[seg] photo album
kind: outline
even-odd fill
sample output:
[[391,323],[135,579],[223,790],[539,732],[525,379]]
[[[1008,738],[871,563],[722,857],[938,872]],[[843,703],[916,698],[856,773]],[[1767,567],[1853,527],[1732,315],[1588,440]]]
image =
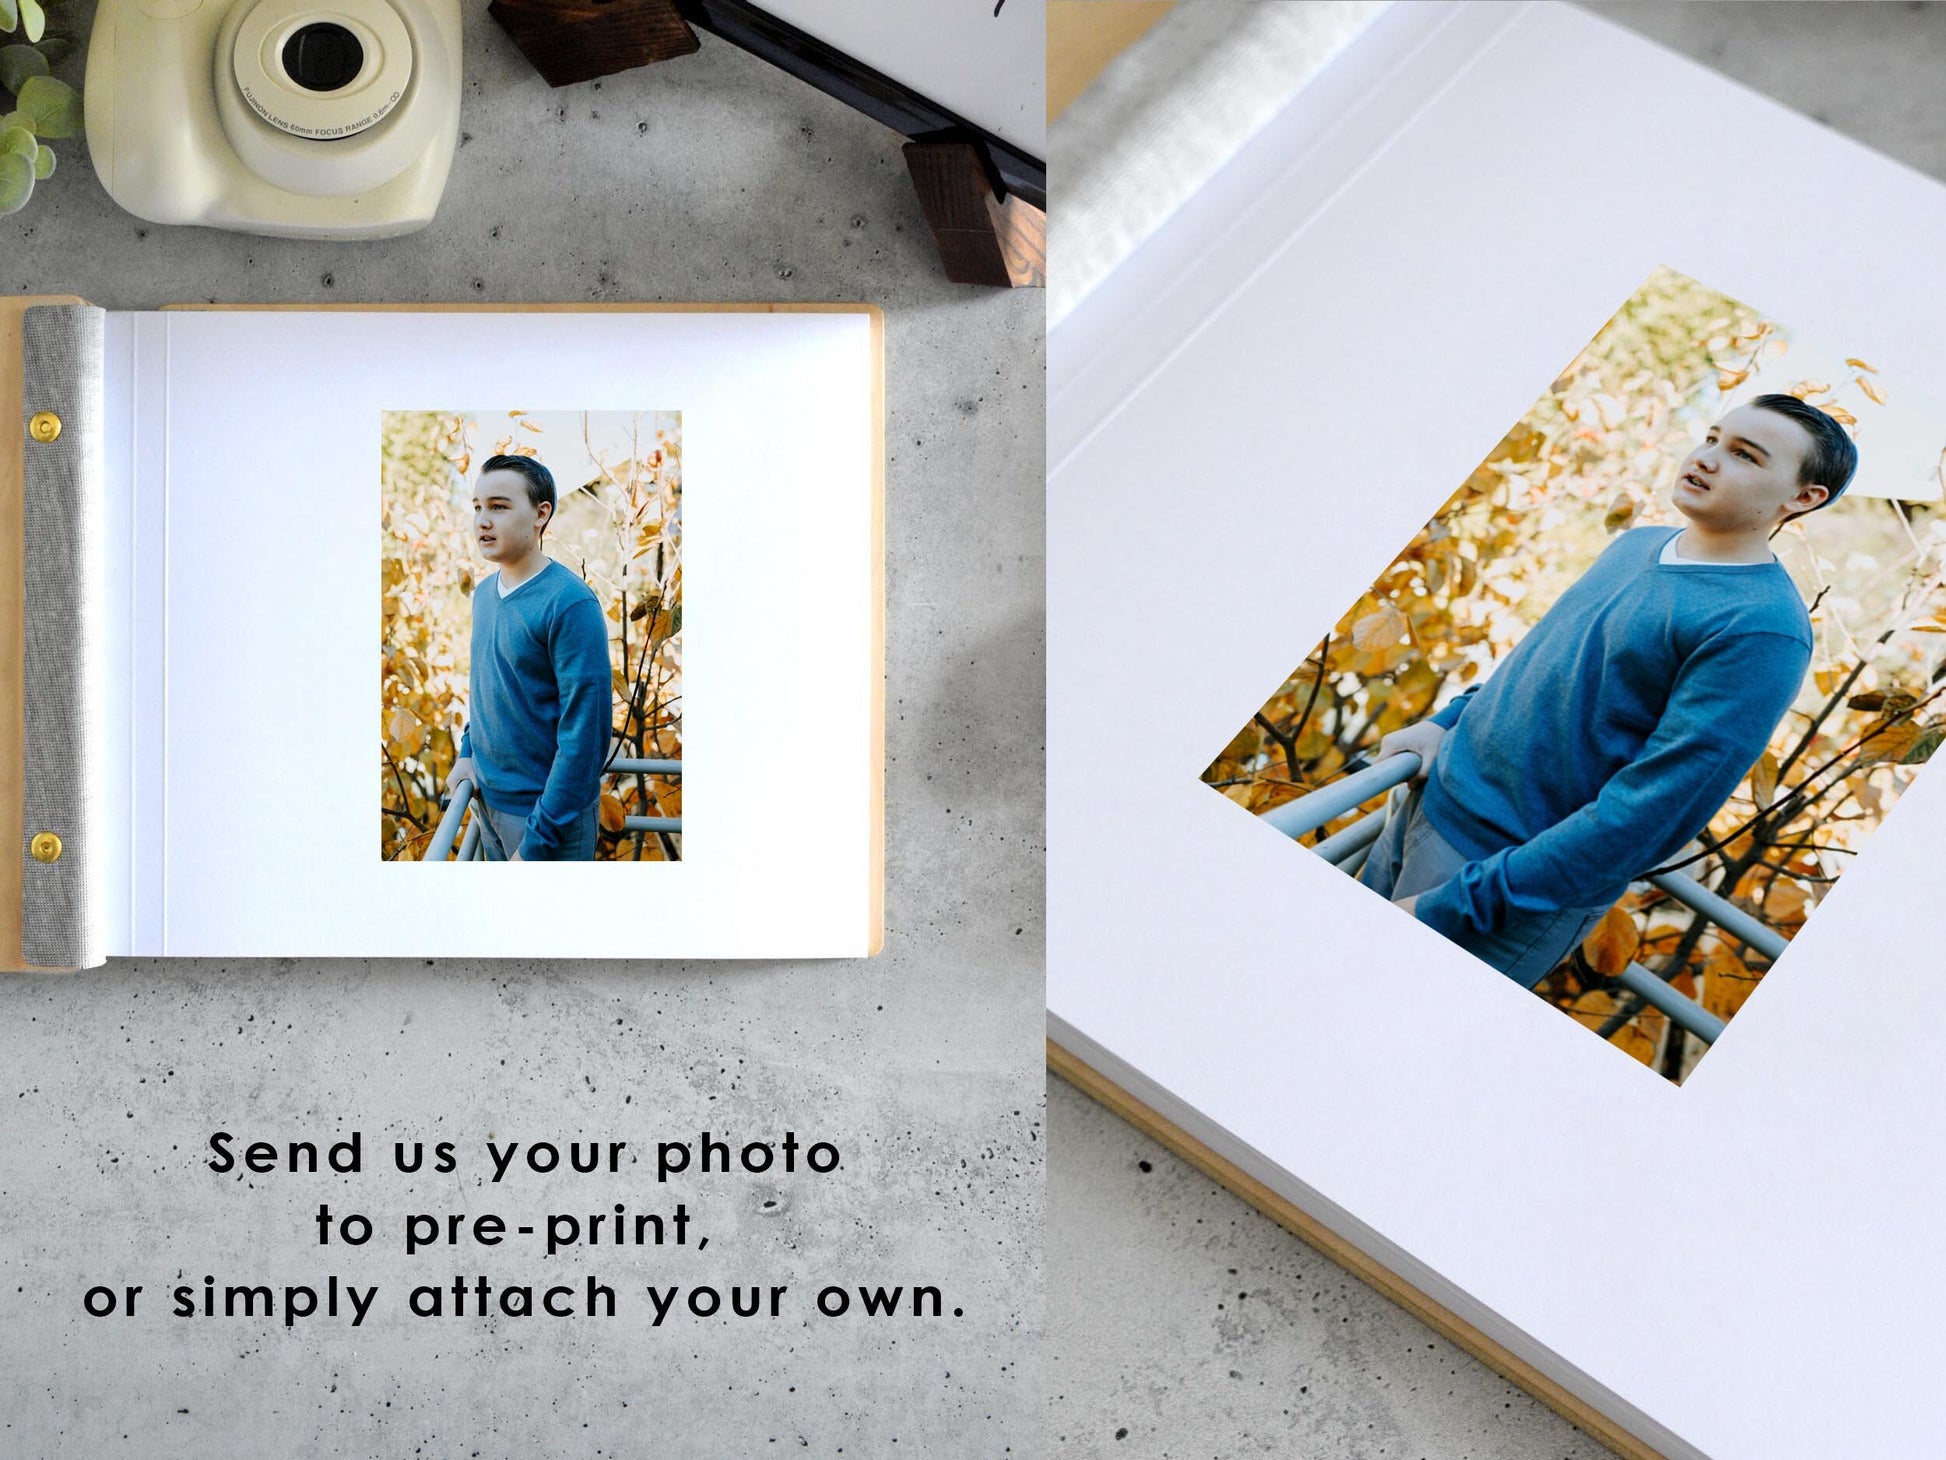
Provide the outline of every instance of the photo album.
[[[78,300],[13,299],[0,315],[11,441],[0,441],[0,504],[19,528],[4,536],[5,681],[20,703],[0,799],[20,852],[0,890],[0,962],[11,969],[77,969],[120,955],[338,956],[845,957],[876,952],[882,928],[883,395],[881,315],[866,305],[104,310]],[[419,863],[631,864],[420,870]]]
[[1484,3],[1390,6],[1049,336],[1049,1064],[1626,1456],[1683,1460],[1931,1453],[1941,1285],[1934,1277],[1946,1182],[1930,1120],[1946,1089],[1930,1030],[1901,1011],[1937,947],[1932,884],[1946,854],[1946,774],[1927,769],[1946,734],[1946,316],[1934,280],[1946,189],[1574,6]]

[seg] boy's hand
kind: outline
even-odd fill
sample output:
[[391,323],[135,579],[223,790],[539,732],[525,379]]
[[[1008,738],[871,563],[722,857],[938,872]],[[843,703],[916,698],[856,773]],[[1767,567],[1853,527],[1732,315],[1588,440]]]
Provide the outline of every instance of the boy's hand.
[[457,760],[445,781],[445,789],[449,794],[461,780],[471,780],[477,792],[478,787],[477,771],[474,759],[470,756]]
[[1408,784],[1423,784],[1447,730],[1428,719],[1385,735],[1380,741],[1375,759],[1379,761],[1406,752],[1416,752],[1420,758],[1420,767]]

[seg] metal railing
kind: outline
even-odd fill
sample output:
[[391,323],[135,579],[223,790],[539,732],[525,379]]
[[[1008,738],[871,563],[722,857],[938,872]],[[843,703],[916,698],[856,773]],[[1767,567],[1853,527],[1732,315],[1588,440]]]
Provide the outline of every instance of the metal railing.
[[[458,861],[485,860],[481,830],[484,818],[475,807],[478,791],[470,777],[457,783],[451,790],[450,797],[440,821],[420,860],[427,861],[447,861],[458,839]],[[669,779],[682,776],[681,760],[618,757],[608,762],[602,775],[637,774]],[[681,818],[629,815],[624,819],[623,833],[681,834]]]
[[[1309,834],[1411,779],[1420,769],[1420,756],[1407,752],[1373,763],[1327,786],[1260,814],[1258,818],[1295,840]],[[1783,936],[1684,873],[1669,870],[1643,879],[1741,942],[1774,961],[1789,945]],[[1667,980],[1633,960],[1613,981],[1706,1043],[1713,1043],[1726,1028],[1725,1021],[1671,986]],[[1311,850],[1354,876],[1383,830],[1386,812],[1381,806],[1312,846]]]

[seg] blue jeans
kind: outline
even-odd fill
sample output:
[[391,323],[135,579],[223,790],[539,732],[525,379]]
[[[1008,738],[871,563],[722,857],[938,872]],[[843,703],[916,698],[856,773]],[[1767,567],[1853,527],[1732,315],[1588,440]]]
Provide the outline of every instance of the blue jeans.
[[[496,810],[483,802],[476,802],[476,810],[485,810],[487,821],[481,836],[485,860],[494,861],[510,860],[518,849],[525,832],[527,818],[521,814]],[[594,859],[598,830],[598,802],[592,804],[565,831],[561,845],[549,860],[576,861]]]
[[[1417,895],[1452,878],[1469,859],[1443,839],[1421,811],[1420,787],[1396,787],[1387,805],[1385,826],[1358,875],[1358,881],[1391,901]],[[1451,940],[1520,984],[1531,989],[1591,932],[1608,908],[1576,908],[1515,917],[1501,929],[1490,933],[1467,933]]]

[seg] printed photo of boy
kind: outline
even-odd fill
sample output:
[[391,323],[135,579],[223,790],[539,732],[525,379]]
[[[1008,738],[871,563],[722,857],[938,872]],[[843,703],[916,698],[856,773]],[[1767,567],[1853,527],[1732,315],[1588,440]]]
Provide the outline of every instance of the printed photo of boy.
[[500,409],[384,411],[379,424],[379,853],[385,861],[681,861],[683,821],[683,628],[682,425],[676,410],[539,411]]
[[[1346,875],[1348,917],[1375,896],[1614,1045],[1679,1084],[1767,976],[1946,736],[1946,408],[1693,278],[1655,269],[1332,625],[1294,628],[1313,648],[1201,773],[1208,786]],[[1407,938],[1372,927],[1374,968],[1406,955]]]
[[1584,939],[1628,885],[1697,837],[1757,760],[1803,684],[1814,644],[1807,607],[1768,542],[1782,524],[1839,498],[1856,470],[1857,451],[1835,418],[1793,396],[1767,393],[1727,413],[1683,462],[1672,497],[1686,527],[1637,527],[1622,533],[1487,678],[1429,718],[1383,737],[1376,758],[1415,754],[1420,765],[1360,871],[1360,881],[1526,987],[1531,987]]
[[531,456],[495,455],[484,461],[473,496],[474,530],[480,556],[497,568],[474,588],[468,714],[458,760],[446,780],[449,792],[470,779],[477,789],[487,813],[482,833],[486,861],[586,861],[595,857],[601,776],[609,745],[612,676],[605,619],[598,598],[574,573],[545,555],[544,535],[558,503],[550,471]]

